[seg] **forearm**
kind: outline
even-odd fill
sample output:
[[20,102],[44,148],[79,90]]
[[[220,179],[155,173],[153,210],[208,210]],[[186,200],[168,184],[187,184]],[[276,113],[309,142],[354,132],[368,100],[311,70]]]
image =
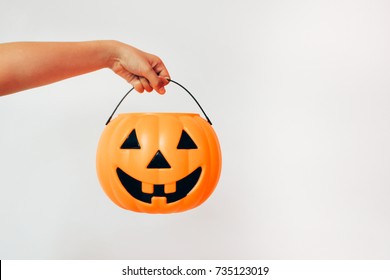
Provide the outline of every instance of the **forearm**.
[[30,42],[10,43],[0,44],[0,95],[8,94],[23,90],[48,84],[68,78],[94,71],[103,68],[110,66],[113,55],[110,50],[114,49],[110,46],[117,43],[114,41],[92,41],[88,42]]

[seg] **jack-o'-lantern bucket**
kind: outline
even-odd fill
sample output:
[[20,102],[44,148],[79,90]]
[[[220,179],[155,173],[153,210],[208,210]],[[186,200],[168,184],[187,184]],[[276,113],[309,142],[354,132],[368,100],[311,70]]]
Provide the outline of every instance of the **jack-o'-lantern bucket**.
[[222,161],[219,142],[210,120],[192,94],[186,88],[171,79],[171,82],[180,86],[194,99],[205,116],[206,120],[196,113],[130,113],[120,114],[115,118],[111,120],[116,110],[124,99],[133,89],[128,92],[122,99],[107,122],[98,144],[96,163],[98,178],[103,189],[109,198],[117,205],[128,210],[147,213],[170,213],[186,211],[200,205],[212,194],[220,177]]

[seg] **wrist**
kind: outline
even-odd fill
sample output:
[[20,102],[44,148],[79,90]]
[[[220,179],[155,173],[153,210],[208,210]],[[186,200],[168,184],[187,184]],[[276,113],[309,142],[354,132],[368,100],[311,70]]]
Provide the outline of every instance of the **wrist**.
[[95,41],[97,47],[98,53],[98,58],[101,62],[103,67],[101,68],[112,68],[116,61],[118,61],[118,55],[117,50],[119,42],[118,41],[110,40],[98,40],[100,41]]
[[103,46],[104,52],[105,67],[114,70],[122,61],[124,57],[128,56],[128,52],[130,46],[118,41],[114,40],[108,40],[104,41],[100,41]]

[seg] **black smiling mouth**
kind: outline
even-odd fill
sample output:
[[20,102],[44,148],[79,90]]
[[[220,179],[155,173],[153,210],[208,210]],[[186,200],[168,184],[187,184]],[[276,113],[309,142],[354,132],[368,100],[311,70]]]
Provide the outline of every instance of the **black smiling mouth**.
[[202,169],[203,168],[199,167],[191,173],[182,179],[176,182],[176,192],[170,193],[165,193],[164,184],[154,184],[154,192],[150,194],[142,192],[142,182],[137,180],[129,175],[119,168],[116,169],[117,174],[122,184],[129,194],[136,199],[146,203],[152,204],[152,197],[166,197],[167,203],[172,203],[182,199],[192,190],[198,181],[201,174]]

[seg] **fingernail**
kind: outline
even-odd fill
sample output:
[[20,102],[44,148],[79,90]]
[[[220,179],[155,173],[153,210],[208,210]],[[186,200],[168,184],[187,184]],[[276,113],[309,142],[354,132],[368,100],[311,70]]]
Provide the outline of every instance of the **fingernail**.
[[165,94],[166,92],[165,88],[160,88],[158,92],[161,94]]

